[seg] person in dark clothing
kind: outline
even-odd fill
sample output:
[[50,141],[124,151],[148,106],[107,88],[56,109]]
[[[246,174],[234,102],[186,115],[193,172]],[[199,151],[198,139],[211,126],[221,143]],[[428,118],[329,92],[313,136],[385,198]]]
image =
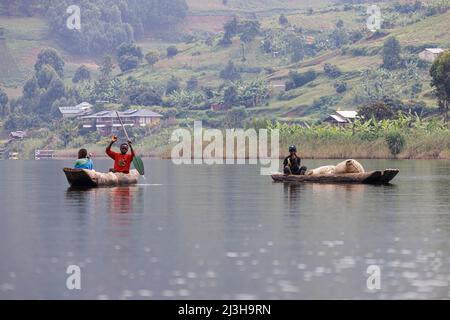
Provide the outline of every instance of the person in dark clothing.
[[285,174],[302,175],[306,174],[307,168],[308,167],[302,166],[301,165],[301,158],[297,156],[297,150],[295,145],[293,145],[289,147],[289,151],[290,155],[285,158],[283,163],[284,171]]

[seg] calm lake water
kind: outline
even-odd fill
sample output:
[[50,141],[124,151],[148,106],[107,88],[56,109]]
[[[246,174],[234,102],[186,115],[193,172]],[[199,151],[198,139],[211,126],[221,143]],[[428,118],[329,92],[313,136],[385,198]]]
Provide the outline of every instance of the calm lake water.
[[[0,161],[0,298],[121,299],[407,299],[450,298],[450,161],[361,161],[367,170],[397,167],[401,170],[391,186],[294,184],[272,183],[270,177],[259,175],[259,168],[254,165],[209,166],[205,165],[175,166],[169,160],[147,160],[147,175],[138,186],[95,189],[84,191],[70,190],[61,169],[73,161]],[[81,290],[67,290],[66,285],[66,268],[73,263],[81,268]],[[372,291],[367,288],[367,267],[377,264],[381,271],[381,289]],[[305,160],[309,168],[337,162],[328,160]],[[97,170],[106,170],[112,163],[105,160],[96,162]]]

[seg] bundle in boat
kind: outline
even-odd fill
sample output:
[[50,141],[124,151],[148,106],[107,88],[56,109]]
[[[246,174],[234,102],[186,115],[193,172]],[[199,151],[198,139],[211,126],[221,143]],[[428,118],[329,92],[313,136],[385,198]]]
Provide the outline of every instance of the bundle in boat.
[[90,187],[111,186],[130,185],[138,183],[139,174],[137,170],[130,170],[130,174],[107,172],[109,173],[103,173],[92,170],[80,169],[64,168],[63,170],[70,185],[74,187]]
[[286,175],[282,173],[276,173],[272,174],[272,179],[276,182],[302,182],[321,183],[325,183],[364,184],[387,184],[398,174],[399,170],[397,169],[386,169],[382,171],[373,171],[362,173],[327,174],[305,175]]
[[398,174],[399,170],[397,169],[386,169],[382,171],[376,171],[366,172],[362,165],[357,161],[353,159],[348,159],[344,161],[334,166],[334,165],[323,166],[307,171],[306,175],[287,175],[280,173],[272,174],[273,180],[277,182],[304,182],[327,183],[351,183],[374,184],[387,184]]
[[333,174],[337,174],[360,173],[364,173],[365,171],[362,165],[357,161],[353,159],[348,159],[340,163],[335,166],[334,165],[322,166],[315,169],[310,170],[305,174],[310,175],[314,175]]

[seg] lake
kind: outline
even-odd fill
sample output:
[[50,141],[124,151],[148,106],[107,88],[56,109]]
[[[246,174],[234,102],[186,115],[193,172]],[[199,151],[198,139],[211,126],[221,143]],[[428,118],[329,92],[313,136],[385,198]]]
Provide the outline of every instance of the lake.
[[[80,190],[70,190],[61,168],[72,165],[72,161],[0,161],[0,168],[0,260],[0,298],[10,299],[268,299],[413,299],[450,298],[450,161],[404,161],[370,160],[361,161],[367,170],[399,167],[400,173],[389,186],[300,184],[292,185],[272,182],[270,177],[260,175],[257,165],[174,165],[170,160],[145,160],[147,175],[137,186]],[[81,270],[81,290],[69,290],[66,286],[68,265],[78,265]],[[379,270],[379,289],[367,287],[370,265]],[[305,160],[304,164],[310,168],[338,162],[330,160]],[[112,163],[106,159],[95,162],[98,171],[106,170]]]

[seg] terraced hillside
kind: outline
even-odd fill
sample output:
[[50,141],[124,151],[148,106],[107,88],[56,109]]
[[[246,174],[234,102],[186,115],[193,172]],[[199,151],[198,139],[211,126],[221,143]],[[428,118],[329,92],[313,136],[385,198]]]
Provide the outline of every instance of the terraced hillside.
[[[283,119],[318,119],[330,109],[342,106],[347,109],[354,109],[359,105],[355,98],[363,80],[362,73],[368,69],[377,70],[382,62],[381,52],[384,41],[390,36],[395,36],[403,47],[413,47],[416,51],[427,46],[450,48],[450,12],[422,17],[414,22],[414,15],[393,16],[389,4],[381,3],[382,12],[386,11],[387,18],[403,22],[384,30],[380,36],[373,38],[365,26],[367,17],[364,5],[346,9],[342,6],[331,6],[329,1],[260,0],[242,1],[188,0],[189,10],[187,17],[170,31],[179,35],[190,35],[190,41],[181,41],[182,37],[173,37],[173,41],[147,30],[146,37],[137,42],[144,52],[157,51],[161,56],[159,61],[152,67],[143,63],[137,68],[118,76],[124,79],[131,77],[162,87],[172,76],[179,78],[183,87],[191,77],[197,78],[199,86],[220,87],[224,82],[218,75],[228,61],[232,60],[241,70],[242,80],[258,78],[280,84],[287,80],[290,72],[303,73],[313,69],[319,76],[307,85],[282,93],[274,89],[268,103],[248,110],[256,115],[277,117]],[[31,73],[38,52],[45,47],[53,47],[59,50],[66,61],[66,82],[69,83],[76,68],[83,64],[96,74],[101,57],[77,56],[66,52],[57,46],[50,35],[45,19],[38,17],[10,17],[0,16],[0,26],[4,31],[0,44],[2,63],[0,67],[2,87],[12,96],[20,94],[20,87]],[[332,29],[341,21],[348,30],[360,31],[363,36],[360,40],[338,49],[320,51],[317,55],[306,57],[301,62],[291,63],[289,57],[279,57],[262,51],[263,35],[258,36],[249,43],[244,43],[237,37],[233,37],[230,46],[219,46],[223,31],[223,25],[235,16],[242,20],[258,20],[264,32],[284,32],[288,28],[299,28],[315,42],[323,41],[319,37]],[[429,77],[427,69],[419,70],[423,88],[417,97],[431,107],[436,105],[434,97],[430,96]],[[336,96],[335,86],[338,81],[345,82],[348,90],[338,95],[339,102],[321,108],[321,98]],[[331,79],[323,74],[324,64],[331,64],[341,69],[342,75],[339,79]],[[179,52],[174,58],[165,57],[166,47],[175,45]],[[290,25],[279,25],[280,12],[286,16]]]

